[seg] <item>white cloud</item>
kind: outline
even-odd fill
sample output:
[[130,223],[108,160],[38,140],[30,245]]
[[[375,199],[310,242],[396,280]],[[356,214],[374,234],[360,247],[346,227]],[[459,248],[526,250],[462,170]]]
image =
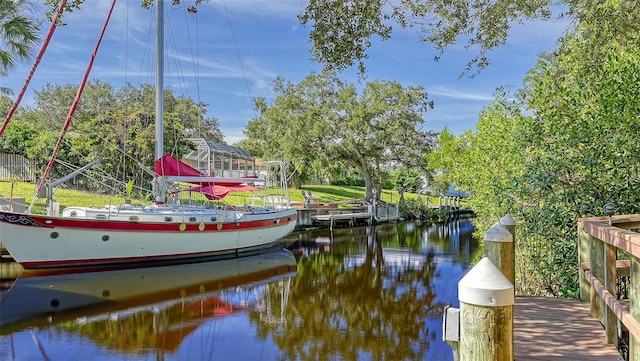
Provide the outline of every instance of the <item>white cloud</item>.
[[435,95],[448,98],[468,100],[487,101],[493,101],[494,97],[490,95],[467,92],[458,90],[443,86],[436,86],[438,87],[428,88],[427,93],[432,96]]
[[233,128],[226,128],[224,132],[224,136],[226,144],[234,144],[241,140],[245,138],[243,131],[244,128],[235,127]]

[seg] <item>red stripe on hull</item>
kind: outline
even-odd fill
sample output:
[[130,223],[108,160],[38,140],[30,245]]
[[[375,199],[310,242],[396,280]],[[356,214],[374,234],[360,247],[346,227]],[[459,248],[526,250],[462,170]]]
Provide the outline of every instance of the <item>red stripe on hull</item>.
[[[17,224],[22,226],[29,227],[37,226],[50,228],[61,227],[80,229],[107,230],[136,231],[173,232],[179,231],[180,223],[147,223],[128,221],[108,221],[60,218],[28,215],[22,215],[36,224]],[[263,228],[295,222],[298,215],[294,215],[277,219],[238,222],[232,223],[221,223],[222,228],[218,230],[218,223],[205,223],[204,229],[200,231],[200,223],[185,223],[186,227],[182,232],[197,232],[230,231]],[[0,221],[11,223],[1,218]]]

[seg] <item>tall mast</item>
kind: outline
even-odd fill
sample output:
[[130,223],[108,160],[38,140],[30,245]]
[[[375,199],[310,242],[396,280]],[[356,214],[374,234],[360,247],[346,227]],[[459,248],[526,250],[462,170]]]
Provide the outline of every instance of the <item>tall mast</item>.
[[164,0],[157,0],[156,3],[156,89],[155,110],[156,114],[155,135],[156,144],[155,149],[155,159],[159,159],[164,155],[163,146],[163,130],[164,108],[164,98],[163,93],[164,87],[163,85],[164,81],[163,77],[164,67],[164,28],[163,24],[164,16]]

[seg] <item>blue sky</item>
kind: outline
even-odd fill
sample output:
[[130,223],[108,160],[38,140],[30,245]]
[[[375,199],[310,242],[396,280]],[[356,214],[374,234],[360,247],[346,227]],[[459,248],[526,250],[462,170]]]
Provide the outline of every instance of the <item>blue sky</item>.
[[[278,75],[296,84],[312,71],[321,69],[320,65],[310,60],[309,29],[299,25],[297,15],[303,11],[308,0],[213,0],[203,5],[195,19],[182,8],[173,7],[167,0],[166,47],[167,54],[165,86],[172,88],[175,93],[208,103],[208,116],[217,118],[226,140],[230,145],[243,137],[242,130],[254,116],[251,97],[265,97],[270,100],[275,95],[270,91],[274,80]],[[481,108],[492,103],[494,90],[500,86],[520,87],[526,72],[534,66],[540,52],[554,50],[556,41],[566,28],[566,23],[546,22],[532,22],[512,28],[507,45],[490,53],[491,66],[473,78],[458,78],[467,61],[478,54],[473,50],[465,51],[462,43],[448,49],[437,63],[433,59],[437,53],[430,44],[420,43],[415,30],[396,27],[391,39],[384,42],[376,41],[369,52],[367,81],[380,80],[395,80],[406,86],[424,86],[436,107],[425,114],[425,129],[438,131],[446,127],[457,133],[474,128]],[[110,83],[117,88],[128,82],[134,84],[155,82],[154,71],[152,18],[154,11],[139,7],[140,0],[119,0],[94,64],[90,78]],[[76,84],[80,82],[111,2],[107,0],[89,0],[81,11],[67,14],[64,20],[67,26],[58,28],[25,96],[22,105],[32,105],[33,90],[41,90],[45,84]],[[32,63],[28,62],[20,65],[6,77],[0,79],[0,85],[18,92]],[[346,81],[357,84],[359,80],[354,68],[349,69],[340,76]]]

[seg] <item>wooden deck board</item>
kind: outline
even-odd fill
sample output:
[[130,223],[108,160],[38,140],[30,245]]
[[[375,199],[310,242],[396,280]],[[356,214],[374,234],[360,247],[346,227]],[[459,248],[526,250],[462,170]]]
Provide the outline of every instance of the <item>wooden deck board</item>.
[[572,360],[589,361],[624,361],[614,346],[605,342],[605,332],[599,321],[590,317],[588,305],[575,300],[556,298],[534,297],[516,297],[514,309],[514,345],[516,361],[568,361]]

